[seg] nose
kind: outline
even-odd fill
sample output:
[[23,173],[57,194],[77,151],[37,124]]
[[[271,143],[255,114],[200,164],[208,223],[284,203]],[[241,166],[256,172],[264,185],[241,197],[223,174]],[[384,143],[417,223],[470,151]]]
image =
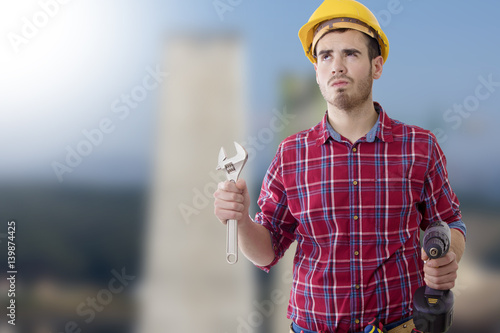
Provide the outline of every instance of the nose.
[[344,63],[342,57],[335,57],[335,58],[332,63],[332,69],[331,67],[332,73],[333,75],[338,74],[345,74],[346,72],[346,68]]

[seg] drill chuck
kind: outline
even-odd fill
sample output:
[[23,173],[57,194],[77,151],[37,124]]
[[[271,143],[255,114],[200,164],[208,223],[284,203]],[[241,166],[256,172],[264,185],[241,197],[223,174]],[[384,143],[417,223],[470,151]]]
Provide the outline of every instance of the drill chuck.
[[424,235],[423,242],[423,246],[424,250],[430,259],[436,259],[446,255],[449,249],[451,236],[451,232],[448,226],[445,222],[437,222],[430,224]]
[[434,247],[432,247],[429,251],[430,257],[435,257],[439,256],[439,249]]

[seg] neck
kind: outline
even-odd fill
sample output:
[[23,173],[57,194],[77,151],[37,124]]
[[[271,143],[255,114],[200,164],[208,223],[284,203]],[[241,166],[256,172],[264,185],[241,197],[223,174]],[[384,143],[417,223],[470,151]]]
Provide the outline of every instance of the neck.
[[348,139],[351,143],[355,143],[360,138],[366,135],[375,124],[378,118],[378,114],[375,110],[372,99],[370,97],[367,101],[353,109],[345,110],[337,108],[329,103],[328,104],[328,120],[333,129],[341,135]]

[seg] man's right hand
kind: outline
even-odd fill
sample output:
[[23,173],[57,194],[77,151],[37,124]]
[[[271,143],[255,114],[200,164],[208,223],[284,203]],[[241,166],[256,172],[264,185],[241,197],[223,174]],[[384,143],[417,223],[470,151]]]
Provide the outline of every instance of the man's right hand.
[[214,212],[218,219],[224,224],[226,224],[228,220],[232,219],[240,221],[246,220],[249,215],[250,198],[246,183],[243,179],[238,179],[236,183],[230,181],[220,182],[217,190],[214,194],[215,201],[214,202]]
[[239,246],[245,256],[256,265],[263,266],[267,266],[274,260],[275,256],[270,233],[267,228],[257,223],[253,222],[249,215],[250,198],[246,183],[243,179],[239,179],[236,183],[229,181],[222,182],[218,184],[218,188],[214,195],[215,200],[214,205],[214,212],[218,219],[224,224],[229,220],[238,220],[238,234]]

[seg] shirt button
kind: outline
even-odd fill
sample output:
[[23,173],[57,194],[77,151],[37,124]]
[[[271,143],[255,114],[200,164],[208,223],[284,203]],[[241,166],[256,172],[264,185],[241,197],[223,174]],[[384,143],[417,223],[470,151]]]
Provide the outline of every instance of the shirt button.
[[360,320],[359,319],[355,319],[355,323],[358,324],[360,323]]
[[356,284],[358,285],[355,285],[355,289],[360,289],[360,285]]
[[355,220],[358,220],[359,217],[356,215],[352,218]]
[[353,148],[352,151],[355,152],[357,151],[357,148]]
[[357,181],[353,181],[353,185],[357,186],[356,185],[359,183]]
[[359,251],[355,251],[354,253],[357,257],[359,255]]

